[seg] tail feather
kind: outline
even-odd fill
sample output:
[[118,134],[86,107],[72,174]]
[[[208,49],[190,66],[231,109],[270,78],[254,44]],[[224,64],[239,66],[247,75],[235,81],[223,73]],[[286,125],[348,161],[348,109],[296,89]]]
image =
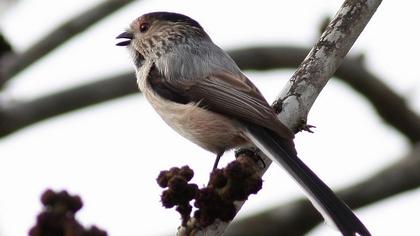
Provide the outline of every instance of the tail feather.
[[364,225],[355,215],[349,207],[337,197],[329,187],[297,157],[293,144],[289,141],[281,138],[271,130],[255,125],[247,125],[247,135],[255,145],[259,148],[276,163],[284,167],[291,176],[302,186],[312,203],[323,216],[327,222],[332,222],[341,232],[344,236],[355,236],[353,235],[367,236],[371,235]]

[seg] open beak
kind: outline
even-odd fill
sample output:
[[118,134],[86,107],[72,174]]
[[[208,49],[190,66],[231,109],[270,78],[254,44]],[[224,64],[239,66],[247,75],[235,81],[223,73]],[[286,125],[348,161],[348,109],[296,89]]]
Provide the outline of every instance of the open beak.
[[130,44],[132,39],[133,39],[133,33],[129,32],[125,31],[127,32],[124,32],[120,34],[115,38],[118,39],[128,39],[123,41],[122,41],[116,44],[116,46],[126,46]]

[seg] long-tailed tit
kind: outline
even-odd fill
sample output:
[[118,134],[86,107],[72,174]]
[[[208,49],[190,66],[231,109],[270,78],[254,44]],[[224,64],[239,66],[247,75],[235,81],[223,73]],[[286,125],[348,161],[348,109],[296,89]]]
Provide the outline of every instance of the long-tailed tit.
[[326,219],[334,223],[343,235],[371,235],[347,205],[340,200],[325,183],[316,176],[297,156],[293,141],[294,134],[278,120],[276,114],[256,87],[241,71],[232,59],[221,49],[215,45],[199,23],[184,15],[166,12],[152,12],[133,20],[128,30],[116,37],[123,40],[116,45],[127,46],[132,56],[135,66],[138,85],[146,98],[166,123],[180,134],[194,143],[217,155],[215,166],[225,151],[247,143],[252,142],[276,163],[284,167],[287,171],[303,188],[314,205]]

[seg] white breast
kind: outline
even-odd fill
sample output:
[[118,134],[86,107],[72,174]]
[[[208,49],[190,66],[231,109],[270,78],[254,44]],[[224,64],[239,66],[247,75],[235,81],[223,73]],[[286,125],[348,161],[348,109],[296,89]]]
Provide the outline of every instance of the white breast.
[[[194,103],[183,104],[172,102],[161,97],[153,91],[147,81],[147,77],[143,78],[143,75],[147,75],[149,71],[144,69],[137,72],[138,84],[141,91],[153,107],[166,123],[181,135],[205,149],[214,153],[219,153],[243,143],[246,141],[240,129],[235,121],[217,113],[209,111],[198,106]],[[149,68],[144,66],[141,68]]]

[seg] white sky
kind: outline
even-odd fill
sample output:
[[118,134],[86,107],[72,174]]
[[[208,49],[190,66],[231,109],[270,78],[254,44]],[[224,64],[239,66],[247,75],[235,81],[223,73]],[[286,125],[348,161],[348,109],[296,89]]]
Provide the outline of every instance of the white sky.
[[[180,221],[176,211],[163,209],[158,201],[161,190],[154,181],[160,170],[189,164],[197,173],[193,180],[200,185],[205,184],[214,159],[213,155],[195,146],[182,138],[164,124],[139,94],[120,99],[42,122],[0,140],[0,236],[25,235],[35,221],[35,216],[40,210],[39,196],[46,188],[65,189],[82,196],[85,205],[78,216],[85,225],[95,224],[108,231],[109,235],[161,235],[175,230]],[[184,13],[199,21],[217,44],[226,49],[250,45],[271,44],[289,44],[307,46],[316,40],[319,24],[324,16],[334,14],[341,2],[332,0],[314,1],[240,1],[198,1],[148,0],[132,4],[103,21],[85,33],[77,37],[17,77],[11,84],[6,94],[13,99],[26,99],[92,79],[131,68],[131,63],[125,50],[114,46],[116,36],[136,17],[149,11],[162,10]],[[332,187],[342,187],[364,177],[397,159],[409,150],[409,144],[397,133],[388,127],[373,113],[369,104],[342,83],[331,81],[323,91],[310,113],[309,124],[317,126],[314,134],[302,133],[297,135],[296,144],[300,157]],[[420,36],[417,28],[420,17],[417,11],[420,3],[411,0],[411,5],[404,5],[395,1],[384,1],[354,47],[351,53],[365,53],[368,66],[388,84],[406,97],[413,108],[420,109],[418,60]],[[49,30],[82,9],[100,1],[62,0],[23,0],[0,19],[0,26],[15,47],[22,51]],[[374,235],[420,235],[418,223],[420,212],[420,191],[413,191],[356,211]],[[265,176],[263,190],[256,196],[252,196],[239,215],[246,215],[300,196],[302,192],[281,169],[273,165]],[[248,75],[271,102],[293,71],[276,71],[260,73],[246,71]],[[326,226],[320,226],[308,235],[340,235]],[[227,153],[222,160],[222,165],[233,159],[232,153]]]

